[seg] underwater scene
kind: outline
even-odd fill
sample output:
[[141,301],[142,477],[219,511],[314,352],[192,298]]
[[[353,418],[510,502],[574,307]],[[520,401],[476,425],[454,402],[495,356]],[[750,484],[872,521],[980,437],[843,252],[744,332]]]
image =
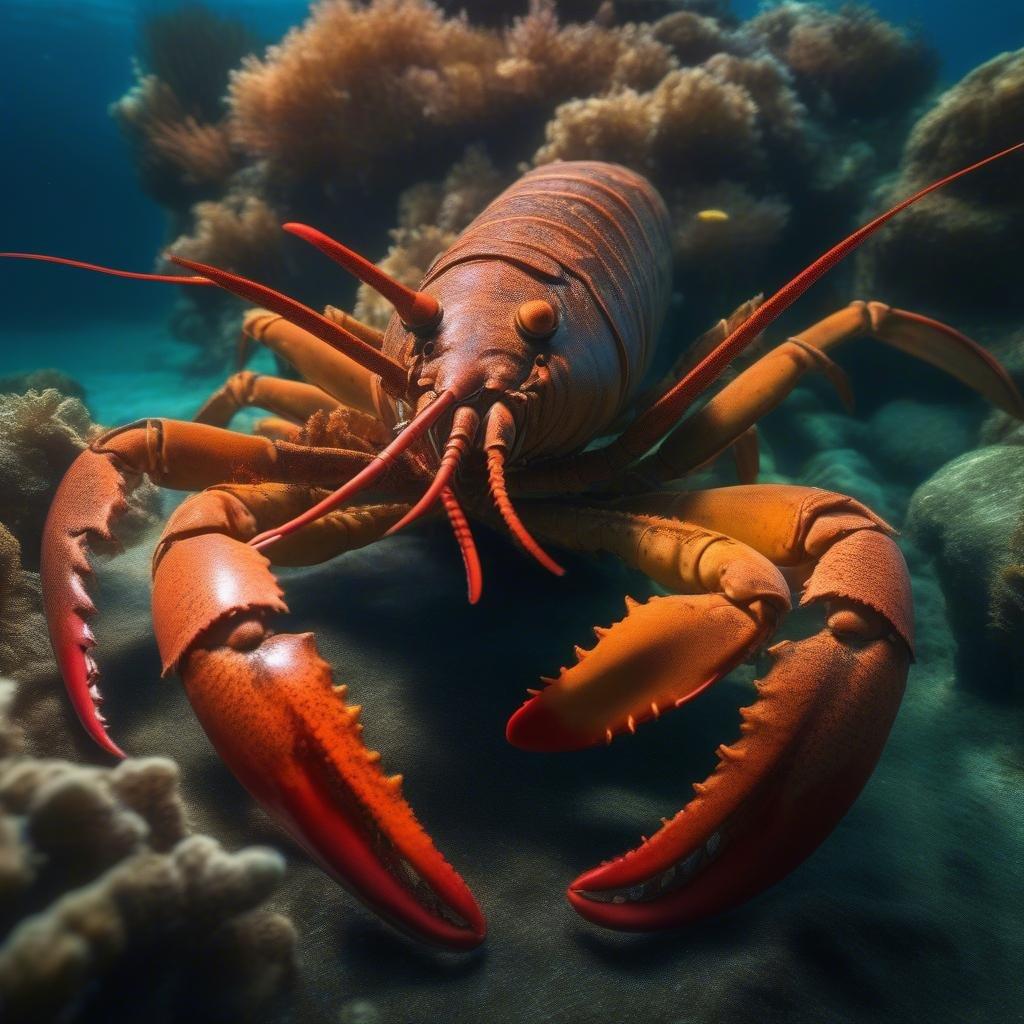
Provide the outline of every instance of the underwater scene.
[[0,0],[0,66],[6,150],[0,177],[0,1008],[2,1024],[265,1022],[269,1024],[450,1024],[1015,1022],[1024,1016],[1024,6],[1009,0],[875,0],[873,6],[797,0]]

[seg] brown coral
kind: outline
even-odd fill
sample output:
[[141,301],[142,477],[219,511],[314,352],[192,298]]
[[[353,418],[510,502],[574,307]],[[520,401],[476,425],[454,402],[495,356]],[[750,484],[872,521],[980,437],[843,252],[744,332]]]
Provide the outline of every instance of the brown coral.
[[[19,733],[9,722],[7,710],[13,695],[12,683],[0,679],[0,922],[9,932],[0,949],[0,995],[5,1021],[44,1024],[48,1021],[174,1019],[183,1013],[203,1019],[234,1019],[251,1014],[289,978],[296,935],[290,920],[258,908],[283,877],[283,860],[272,850],[253,848],[230,854],[208,836],[190,835],[174,763],[163,759],[128,759],[114,768],[94,768],[58,760],[38,760],[22,755]],[[148,982],[134,998],[117,999],[126,971]],[[112,979],[108,986],[96,986],[98,979]]]
[[230,87],[231,125],[234,138],[255,158],[267,158],[272,175],[290,180],[309,178],[326,181],[365,176],[390,154],[405,150],[427,133],[424,121],[479,117],[483,111],[480,96],[467,97],[465,113],[456,112],[458,94],[481,68],[494,64],[500,49],[498,38],[459,19],[447,19],[426,0],[379,0],[365,7],[343,0],[328,0],[315,6],[307,23],[293,30],[261,60],[250,56],[232,76]]
[[936,59],[922,41],[884,21],[868,8],[849,4],[834,12],[814,4],[790,0],[757,16],[744,27],[746,35],[765,46],[792,70],[805,98],[841,117],[887,117],[904,112],[912,102],[922,97],[935,79]]
[[182,217],[189,202],[223,184],[238,167],[238,154],[232,149],[224,121],[224,99],[229,71],[257,46],[256,39],[235,19],[219,17],[198,3],[166,13],[153,15],[144,22],[142,52],[134,87],[111,107],[111,113],[135,148],[143,185],[156,199]]
[[[1020,268],[1024,260],[1024,194],[1021,190],[1020,160],[1015,157],[964,180],[906,212],[863,253],[859,268],[864,285],[902,304],[934,309],[960,319],[983,308],[999,310],[998,315],[1018,317],[1024,307],[1024,291],[1020,286]],[[886,197],[906,194],[963,166],[1019,141],[1024,115],[1024,49],[998,56],[975,70],[941,96],[915,126],[905,147],[900,176]]]

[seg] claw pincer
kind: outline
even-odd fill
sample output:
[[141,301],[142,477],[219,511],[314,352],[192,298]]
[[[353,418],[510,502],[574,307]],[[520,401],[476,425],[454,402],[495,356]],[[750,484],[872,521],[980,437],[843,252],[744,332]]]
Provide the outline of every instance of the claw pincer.
[[[599,925],[626,930],[653,930],[681,925],[745,901],[785,876],[826,838],[856,798],[875,766],[901,701],[912,649],[909,582],[904,562],[884,523],[854,500],[809,488],[767,485],[683,494],[652,495],[631,503],[631,515],[617,508],[539,507],[527,519],[543,538],[582,550],[612,550],[668,587],[690,593],[629,603],[626,618],[599,634],[597,646],[519,710],[509,723],[509,740],[527,749],[571,749],[606,739],[663,710],[682,705],[757,651],[789,608],[788,589],[776,565],[809,574],[801,604],[824,604],[827,626],[815,636],[771,648],[774,663],[751,706],[741,709],[740,739],[718,749],[719,763],[707,781],[694,785],[695,798],[640,847],[581,875],[569,886],[569,901],[580,914]],[[730,536],[711,533],[712,523]]]
[[[315,478],[308,487],[293,484],[219,485],[185,500],[171,517],[153,556],[153,622],[165,672],[178,671],[202,726],[228,766],[253,795],[327,871],[383,918],[421,940],[460,950],[478,945],[486,934],[483,916],[464,881],[438,852],[401,793],[401,777],[383,774],[379,754],[364,745],[358,707],[346,704],[344,686],[337,686],[311,635],[274,634],[270,617],[288,610],[266,556],[246,542],[324,495]],[[78,457],[59,488],[45,531],[42,570],[48,620],[54,646],[71,698],[88,731],[108,752],[124,756],[108,735],[98,708],[97,669],[89,651],[95,642],[84,619],[95,611],[85,587],[91,573],[87,547],[114,543],[114,526],[132,488],[145,472],[164,485],[184,485],[175,466],[187,461],[193,480],[207,471],[215,480],[227,479],[243,445],[246,464],[271,479],[278,474],[293,479],[310,460],[293,445],[235,434],[204,425],[148,421],[106,434]],[[304,564],[378,540],[408,512],[408,504],[387,503],[338,510],[272,549],[277,564]]]

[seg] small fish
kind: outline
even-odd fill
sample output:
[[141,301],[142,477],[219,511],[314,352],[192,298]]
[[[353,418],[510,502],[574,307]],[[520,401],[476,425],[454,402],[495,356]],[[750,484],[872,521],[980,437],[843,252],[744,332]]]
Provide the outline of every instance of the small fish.
[[721,222],[725,222],[729,220],[730,216],[726,211],[719,209],[707,209],[699,211],[696,215],[696,219],[706,223]]

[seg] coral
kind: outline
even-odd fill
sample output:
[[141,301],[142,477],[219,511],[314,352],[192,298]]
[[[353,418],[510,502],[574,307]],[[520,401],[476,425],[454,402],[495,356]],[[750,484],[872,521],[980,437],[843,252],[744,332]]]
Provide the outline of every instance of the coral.
[[488,86],[484,69],[492,68],[501,49],[497,36],[471,26],[463,19],[445,19],[439,10],[423,0],[379,0],[365,7],[343,0],[331,0],[315,5],[306,24],[294,29],[261,60],[250,56],[232,76],[230,86],[232,136],[251,156],[267,159],[271,175],[288,179],[358,179],[429,132],[425,121],[477,120],[485,111]]
[[[40,392],[31,390],[23,394],[0,394],[0,520],[19,541],[28,567],[36,566],[45,515],[59,481],[76,456],[99,431],[79,399],[66,397],[51,388]],[[148,486],[133,497],[121,536],[128,544],[152,523],[157,498],[155,489]]]
[[193,260],[209,263],[251,276],[267,276],[280,261],[282,251],[280,221],[275,212],[262,197],[245,190],[230,191],[222,200],[197,203],[193,209],[194,225],[191,232],[176,239],[169,247],[168,252]]
[[86,389],[76,380],[66,373],[56,368],[41,368],[31,371],[10,375],[0,376],[0,395],[11,393],[22,393],[29,390],[42,391],[49,389],[55,389],[67,397],[76,398],[86,404]]
[[[985,308],[985,315],[1006,315],[1018,318],[1024,307],[1019,268],[1024,258],[1024,196],[1021,191],[1019,161],[1009,160],[954,185],[908,212],[864,252],[858,270],[865,285],[905,305],[930,307],[960,315]],[[1024,113],[1024,50],[1003,54],[976,69],[941,96],[913,128],[904,150],[900,175],[887,196],[903,195],[1019,140]]]
[[[289,919],[259,908],[283,877],[283,859],[270,849],[252,848],[229,854],[208,836],[190,835],[174,762],[163,759],[128,759],[112,769],[88,767],[61,760],[36,760],[20,754],[21,740],[6,715],[14,687],[5,680],[0,683],[0,921],[11,928],[0,948],[0,999],[6,1021],[42,1024],[46,1021],[176,1019],[183,1013],[210,1020],[249,1016],[288,980],[296,933]],[[120,1000],[113,994],[122,986],[128,989]]]
[[943,467],[913,494],[906,529],[919,546],[933,557],[945,597],[950,624],[958,642],[957,661],[960,677],[966,685],[992,695],[1020,695],[1024,690],[1024,665],[1020,657],[1020,588],[1022,496],[1024,492],[1024,446],[996,445],[969,452]]
[[239,20],[219,16],[202,4],[185,4],[167,13],[154,13],[145,20],[142,27],[141,61],[144,68],[167,86],[175,96],[186,114],[202,122],[214,122],[223,115],[224,98],[229,72],[239,64],[243,57],[257,49],[259,41]]
[[920,40],[881,20],[872,10],[851,4],[833,12],[815,4],[789,1],[765,11],[744,26],[744,33],[753,40],[762,43],[791,70],[804,99],[836,117],[884,118],[904,112],[909,105],[922,97],[935,79],[936,63],[933,53]]
[[675,12],[661,19],[654,25],[652,33],[654,38],[667,46],[680,63],[685,66],[699,65],[714,55],[729,50],[734,43],[718,19],[687,10]]
[[191,4],[163,14],[152,14],[143,24],[143,38],[135,85],[110,110],[135,149],[143,186],[181,219],[189,203],[225,183],[238,166],[238,156],[232,149],[224,121],[224,98],[230,70],[257,47],[257,40],[236,19],[222,18],[200,4]]
[[42,610],[42,599],[38,574],[22,569],[21,548],[17,538],[0,522],[0,675],[34,675],[51,667],[51,656]]

